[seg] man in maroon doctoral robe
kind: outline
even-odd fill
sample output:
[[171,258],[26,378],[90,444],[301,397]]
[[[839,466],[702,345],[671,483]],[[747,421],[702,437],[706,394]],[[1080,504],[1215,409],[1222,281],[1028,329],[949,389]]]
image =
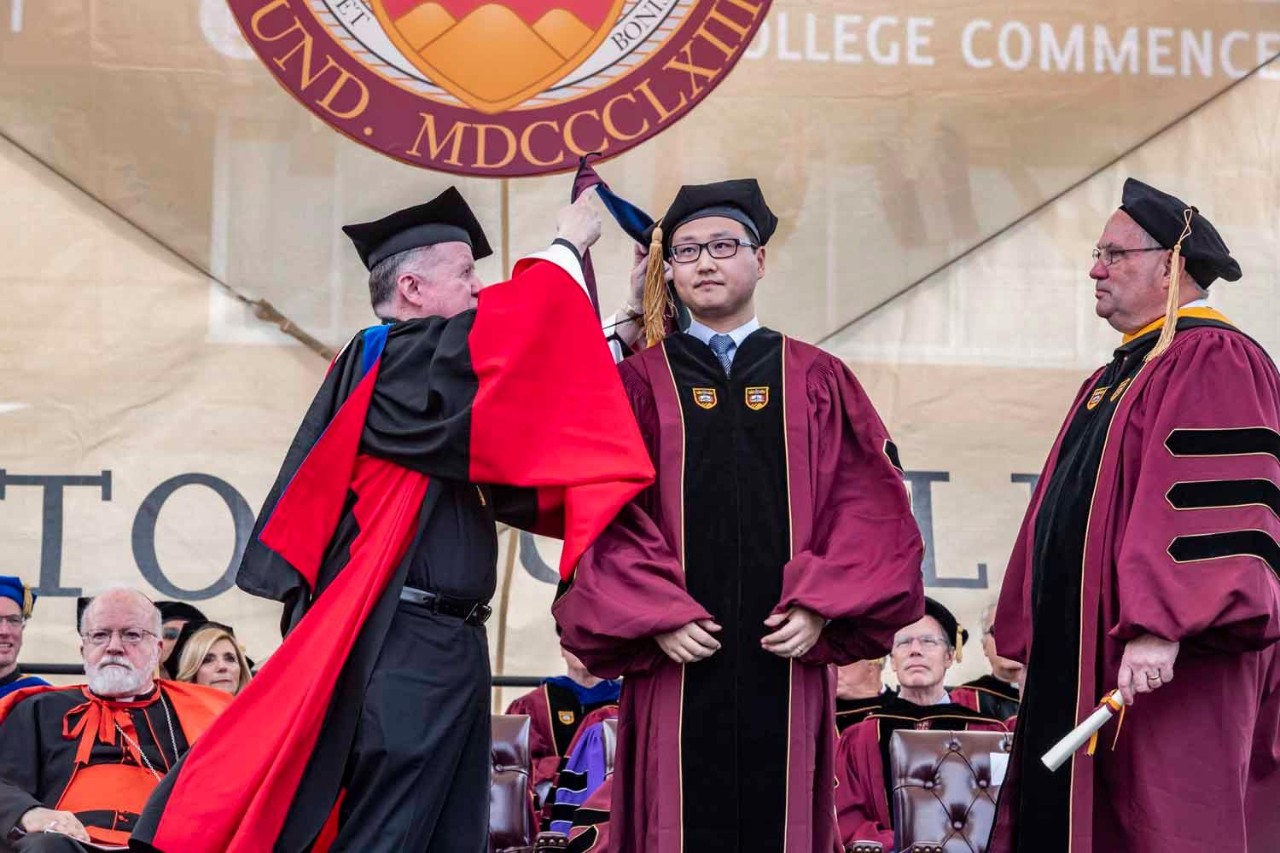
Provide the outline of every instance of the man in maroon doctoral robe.
[[652,469],[586,289],[582,256],[600,232],[589,195],[559,213],[553,245],[517,263],[512,280],[483,288],[474,263],[492,252],[483,230],[461,194],[451,188],[433,200],[345,230],[369,272],[371,308],[388,323],[362,330],[335,360],[288,452],[236,576],[241,589],[283,602],[287,637],[233,704],[151,797],[130,843],[173,853],[352,850],[477,851],[486,847],[491,772],[489,651],[484,626],[496,585],[497,520],[564,538],[564,573],[622,506],[650,482]]
[[[683,188],[653,234],[655,292],[664,293],[660,252],[670,263],[676,289],[694,322],[621,364],[623,383],[658,472],[656,484],[624,509],[588,552],[554,610],[565,643],[598,676],[624,675],[610,821],[611,847],[620,853],[720,850],[809,852],[834,848],[834,683],[829,665],[885,655],[896,630],[922,614],[921,539],[910,510],[894,447],[874,408],[849,370],[832,356],[759,325],[752,296],[765,268],[765,245],[777,225],[755,180]],[[669,317],[649,311],[649,323]]]
[[[1029,664],[1013,752],[991,850],[1082,853],[1280,850],[1280,832],[1250,818],[1247,806],[1261,786],[1275,785],[1275,716],[1265,720],[1280,628],[1280,376],[1268,354],[1222,315],[1204,306],[1205,289],[1219,277],[1234,282],[1242,272],[1215,229],[1194,207],[1131,178],[1125,185],[1122,207],[1108,220],[1093,256],[1098,315],[1126,336],[1113,361],[1092,375],[1080,390],[1038,482],[1004,580],[994,628],[999,654]],[[1047,771],[1039,758],[1117,685],[1130,707],[1119,732],[1115,720],[1102,730],[1096,756],[1077,755],[1057,772]]]
[[898,694],[842,733],[839,741],[836,766],[837,777],[836,804],[842,843],[849,846],[858,841],[879,842],[888,850],[898,850],[906,844],[895,845],[891,803],[890,745],[895,730],[1006,731],[1003,722],[954,702],[954,697],[944,686],[945,673],[956,660],[956,650],[967,635],[949,610],[935,600],[926,598],[926,616],[896,634],[890,660],[901,687]]
[[994,621],[995,601],[983,609],[981,617],[983,633],[981,646],[990,666],[990,672],[949,691],[953,701],[989,716],[1008,721],[1016,717],[1021,699],[1020,685],[1024,677],[1024,668],[1021,663],[1002,657],[996,651],[992,627]]
[[896,692],[883,684],[883,674],[886,658],[879,658],[854,662],[836,668],[836,695],[835,718],[838,731],[842,732],[864,719],[871,713],[894,699]]

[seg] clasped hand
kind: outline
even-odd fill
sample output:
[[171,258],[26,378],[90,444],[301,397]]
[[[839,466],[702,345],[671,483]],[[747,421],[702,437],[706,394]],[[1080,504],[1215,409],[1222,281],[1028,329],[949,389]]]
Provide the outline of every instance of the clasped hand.
[[[821,615],[802,607],[796,606],[767,618],[763,623],[774,631],[761,639],[762,648],[782,658],[798,658],[807,653],[818,640],[825,623]],[[721,642],[714,637],[723,627],[711,619],[699,619],[672,631],[657,635],[655,639],[662,651],[676,663],[690,663],[708,658],[721,648]]]

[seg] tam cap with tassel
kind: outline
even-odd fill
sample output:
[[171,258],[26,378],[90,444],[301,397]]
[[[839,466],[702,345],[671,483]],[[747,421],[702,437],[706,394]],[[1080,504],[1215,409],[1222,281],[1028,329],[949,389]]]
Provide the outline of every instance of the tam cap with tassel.
[[954,646],[955,660],[958,663],[963,661],[963,647],[970,635],[959,623],[957,619],[951,611],[933,598],[925,597],[925,615],[933,618],[940,624],[944,635]]
[[1124,211],[1161,246],[1172,251],[1168,297],[1164,322],[1159,339],[1145,360],[1150,361],[1166,351],[1176,333],[1182,260],[1188,273],[1200,287],[1207,288],[1219,278],[1233,282],[1241,278],[1243,272],[1217,230],[1196,208],[1171,195],[1133,178],[1128,178],[1125,182],[1120,210]]
[[649,235],[649,258],[645,281],[643,309],[647,342],[651,347],[665,336],[667,325],[676,315],[677,306],[666,280],[665,262],[670,252],[672,239],[680,227],[694,220],[715,216],[729,218],[742,224],[757,245],[764,246],[776,230],[778,219],[768,207],[758,182],[754,179],[735,179],[708,184],[683,186],[662,219],[655,224]]
[[20,615],[24,618],[30,618],[32,614],[36,597],[32,588],[27,586],[17,576],[0,576],[0,597],[5,597],[14,601],[20,608]]
[[[647,346],[663,339],[670,328],[682,328],[687,325],[687,313],[666,282],[661,248],[662,230],[644,211],[612,190],[591,165],[591,160],[600,156],[599,152],[592,152],[580,158],[572,195],[573,199],[588,188],[594,187],[600,201],[623,231],[640,245],[649,245],[649,265],[646,270],[646,286],[643,298],[640,321],[644,327]],[[594,306],[599,309],[589,251],[584,259],[584,273]],[[651,285],[656,291],[650,292]]]

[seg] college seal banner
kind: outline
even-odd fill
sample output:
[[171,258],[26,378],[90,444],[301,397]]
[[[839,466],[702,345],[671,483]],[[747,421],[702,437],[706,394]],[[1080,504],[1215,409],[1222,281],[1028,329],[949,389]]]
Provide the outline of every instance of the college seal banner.
[[613,157],[667,128],[699,103],[732,69],[765,19],[771,0],[259,0],[229,0],[230,8],[250,45],[278,81],[321,120],[354,140],[403,162],[436,170],[475,176],[526,176],[570,170],[589,151]]

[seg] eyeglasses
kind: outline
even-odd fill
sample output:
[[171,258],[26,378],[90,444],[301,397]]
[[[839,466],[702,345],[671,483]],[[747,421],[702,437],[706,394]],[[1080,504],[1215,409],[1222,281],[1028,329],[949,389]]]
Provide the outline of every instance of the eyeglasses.
[[722,238],[703,243],[683,243],[671,246],[671,257],[674,262],[682,264],[694,263],[699,259],[704,248],[712,258],[721,260],[733,257],[741,247],[757,248],[756,244],[744,239]]
[[21,615],[6,615],[4,616],[0,616],[0,623],[6,624],[15,628],[21,628],[25,625],[27,618]]
[[109,642],[113,634],[119,634],[123,644],[131,646],[140,645],[148,636],[157,637],[155,633],[141,629],[125,629],[123,630],[97,630],[82,634],[82,638],[89,644],[93,646],[103,646]]
[[912,644],[918,642],[923,649],[928,650],[933,650],[945,645],[946,641],[942,638],[937,636],[925,636],[921,637],[906,637],[895,640],[893,646],[894,650],[900,650],[909,648]]
[[1092,252],[1094,262],[1101,261],[1106,268],[1111,266],[1127,254],[1160,251],[1169,251],[1162,247],[1128,248],[1095,247]]

